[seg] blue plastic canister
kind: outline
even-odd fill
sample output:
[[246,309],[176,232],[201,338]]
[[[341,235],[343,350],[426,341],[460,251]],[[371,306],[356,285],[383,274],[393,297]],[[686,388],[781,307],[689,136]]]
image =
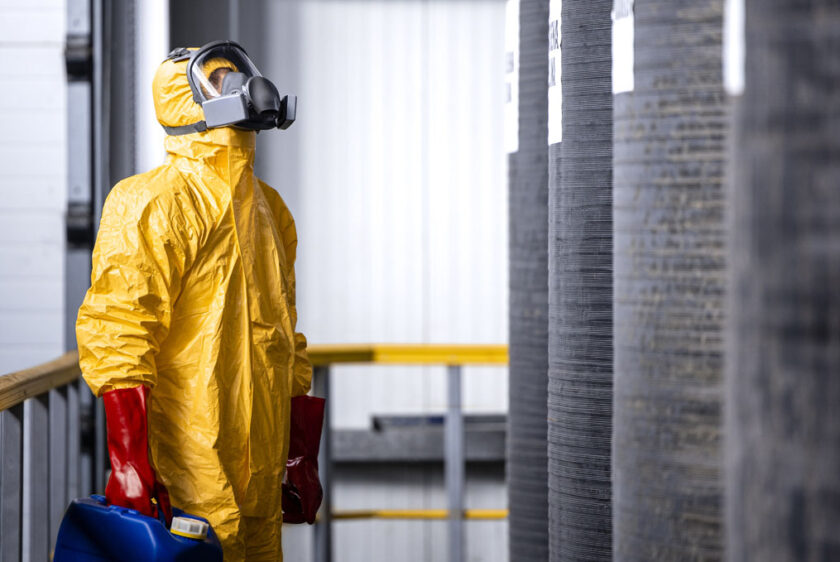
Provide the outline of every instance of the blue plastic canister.
[[[187,519],[179,521],[183,537],[170,532],[160,520],[142,515],[134,510],[106,504],[104,496],[93,495],[89,497],[73,500],[67,510],[60,526],[54,556],[54,562],[85,561],[136,561],[221,562],[223,558],[220,542],[208,523],[207,535],[204,539],[189,538],[192,526],[203,531],[203,526],[195,520],[207,523],[205,519],[185,513],[173,507],[173,516]],[[172,531],[178,532],[175,523]],[[190,525],[190,520],[197,524]]]

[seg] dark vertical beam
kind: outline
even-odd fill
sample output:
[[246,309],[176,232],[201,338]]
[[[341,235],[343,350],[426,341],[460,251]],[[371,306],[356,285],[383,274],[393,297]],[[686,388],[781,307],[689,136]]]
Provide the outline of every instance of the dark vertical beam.
[[81,422],[79,392],[78,382],[68,384],[65,388],[67,395],[67,424],[65,429],[67,438],[67,482],[64,500],[64,508],[68,505],[71,500],[81,496],[80,468],[81,436]]
[[68,0],[66,4],[67,26],[65,57],[67,84],[67,176],[66,240],[64,281],[65,293],[64,350],[76,349],[75,324],[78,309],[89,285],[91,264],[90,256],[93,247],[95,226],[94,201],[95,184],[93,171],[94,153],[93,139],[94,109],[93,98],[94,64],[92,32],[92,14],[90,0]]
[[840,51],[840,4],[827,0],[746,0],[746,83],[738,114],[734,164],[736,176],[732,193],[733,234],[732,335],[727,373],[728,434],[728,558],[734,561],[840,560],[840,388],[840,136],[838,132],[840,68],[836,54]]
[[332,431],[332,414],[330,388],[330,366],[316,366],[313,371],[312,380],[312,394],[316,396],[327,400],[324,416],[318,461],[320,478],[323,491],[323,497],[319,512],[319,519],[315,525],[314,532],[314,546],[313,550],[315,562],[333,562],[332,502],[333,494]]
[[613,359],[612,298],[612,168],[613,114],[611,74],[611,0],[564,0],[562,7],[562,120],[563,136],[558,178],[552,172],[550,185],[549,290],[550,323],[549,328],[548,441],[550,541],[551,561],[612,560],[611,472],[611,439]]
[[105,412],[103,402],[95,398],[92,406],[94,429],[94,464],[93,469],[94,489],[96,493],[103,494],[105,490],[106,482],[106,475],[110,467],[110,460],[108,456]]
[[[92,97],[93,101],[93,178],[94,190],[92,196],[94,229],[98,229],[102,206],[111,188],[117,181],[136,173],[136,140],[135,121],[137,88],[143,86],[136,83],[136,0],[113,2],[102,0],[91,0],[90,8],[92,21],[93,75]],[[105,486],[105,473],[108,467],[105,433],[104,411],[100,402],[94,399],[85,385],[80,383],[79,407],[81,439],[81,458],[79,464],[79,491],[82,496],[92,491],[103,494]]]
[[78,481],[77,492],[74,497],[82,497],[95,492],[100,493],[104,492],[104,488],[99,489],[95,488],[95,476],[96,449],[95,440],[96,436],[95,423],[95,413],[94,409],[95,399],[84,380],[80,379],[75,385],[77,389],[78,399],[78,429],[79,437],[78,442],[79,446]]
[[549,0],[520,0],[519,87],[519,150],[509,158],[509,268],[510,361],[508,471],[510,560],[539,562],[548,559],[547,424],[548,272],[547,268],[548,224],[547,200],[548,168],[547,123],[548,39]]
[[150,88],[151,84],[137,84],[135,67],[137,59],[136,47],[137,41],[136,0],[125,0],[117,3],[99,0],[102,4],[103,16],[102,59],[103,68],[101,100],[102,119],[99,143],[102,160],[98,182],[102,201],[116,182],[137,172],[136,160],[137,144],[135,125],[137,87]]
[[[302,86],[302,70],[310,63],[299,56],[275,56],[278,52],[301,53],[302,38],[301,13],[305,8],[301,2],[288,2],[278,3],[271,0],[238,0],[240,5],[239,29],[243,45],[260,70],[276,84],[282,95],[289,93],[300,94]],[[274,131],[270,134],[258,134],[255,173],[273,186],[282,187],[283,198],[293,215],[302,221],[301,192],[302,131],[306,128],[295,125],[284,131]],[[299,234],[307,228],[299,221]],[[305,118],[301,114],[301,124],[305,123]]]
[[[227,39],[231,30],[228,17],[231,12],[231,0],[176,0],[170,2],[170,44],[173,48],[178,47],[199,47],[208,42],[221,39]],[[249,42],[246,38],[244,45],[247,51]]]
[[723,556],[722,517],[722,376],[725,270],[724,177],[728,116],[722,85],[722,0],[635,0],[635,91],[615,97],[614,242],[615,290],[614,525],[615,560],[717,560]]

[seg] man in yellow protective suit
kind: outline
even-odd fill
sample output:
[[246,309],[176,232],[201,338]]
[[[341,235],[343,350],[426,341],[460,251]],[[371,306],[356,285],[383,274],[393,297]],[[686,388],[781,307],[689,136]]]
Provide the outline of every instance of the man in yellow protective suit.
[[118,182],[106,200],[93,258],[92,284],[78,315],[77,334],[82,372],[94,393],[105,401],[112,472],[106,491],[107,501],[170,518],[169,503],[208,519],[222,542],[225,560],[281,560],[281,485],[288,452],[290,399],[309,391],[311,376],[304,335],[295,332],[296,321],[294,264],[297,240],[293,218],[278,193],[254,176],[255,130],[287,127],[294,118],[294,98],[281,98],[273,84],[261,76],[242,48],[231,42],[214,42],[196,50],[176,49],[156,72],[153,84],[157,118],[166,130],[167,157],[163,166]]

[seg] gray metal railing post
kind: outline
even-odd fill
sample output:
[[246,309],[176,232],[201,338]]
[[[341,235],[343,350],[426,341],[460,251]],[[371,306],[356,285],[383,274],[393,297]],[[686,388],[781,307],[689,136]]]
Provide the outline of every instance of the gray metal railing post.
[[84,380],[80,380],[75,383],[77,389],[79,414],[78,420],[79,426],[79,487],[74,497],[86,496],[94,492],[95,451],[94,441],[95,429],[94,397],[88,389]]
[[49,560],[48,552],[49,545],[49,395],[45,393],[26,401],[24,405],[23,436],[23,485],[22,526],[22,561],[32,561]]
[[23,428],[23,404],[19,404],[0,412],[0,538],[0,562],[18,562],[21,557],[21,512]]
[[105,410],[102,400],[93,397],[94,423],[94,438],[95,440],[93,450],[94,455],[93,470],[94,493],[104,494],[106,484],[105,477],[109,464],[107,445]]
[[48,480],[49,484],[48,501],[49,515],[48,519],[49,527],[49,544],[54,546],[63,514],[67,505],[66,498],[67,494],[68,422],[67,395],[67,387],[65,386],[49,391],[49,408],[48,412],[49,426],[48,440],[49,446]]
[[66,386],[67,398],[67,481],[65,500],[67,505],[71,500],[80,496],[80,484],[81,464],[80,460],[81,434],[79,388],[76,382]]
[[463,414],[461,408],[461,380],[462,368],[458,365],[448,366],[447,378],[448,382],[447,411],[445,427],[445,479],[447,492],[449,513],[447,538],[448,544],[449,562],[460,562],[464,560],[464,488],[465,474],[464,431]]
[[[319,472],[323,490],[323,498],[320,510],[320,517],[314,528],[314,557],[316,562],[332,562],[332,484],[331,479],[332,473],[331,424],[331,409],[329,401],[326,405],[319,456]],[[312,386],[314,395],[329,400],[329,380],[330,370],[329,366],[319,366],[314,368]]]

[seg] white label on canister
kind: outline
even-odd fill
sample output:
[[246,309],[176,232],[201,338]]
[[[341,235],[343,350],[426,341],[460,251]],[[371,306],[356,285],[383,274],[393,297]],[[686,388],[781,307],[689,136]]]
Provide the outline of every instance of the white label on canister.
[[549,65],[548,72],[548,144],[551,145],[562,141],[562,96],[561,73],[561,22],[562,0],[550,0],[549,7],[549,34],[548,41],[549,45],[548,60]]
[[724,86],[727,93],[732,96],[737,96],[743,94],[745,79],[745,34],[744,27],[745,23],[744,0],[725,0],[723,48],[723,70]]
[[198,540],[202,540],[207,537],[209,529],[209,524],[190,517],[173,517],[170,528],[170,532],[177,535]]
[[519,0],[506,0],[505,42],[505,101],[503,118],[504,122],[504,145],[507,153],[518,152],[519,83]]
[[634,11],[633,0],[615,0],[612,15],[612,82],[614,94],[633,91],[634,87]]

